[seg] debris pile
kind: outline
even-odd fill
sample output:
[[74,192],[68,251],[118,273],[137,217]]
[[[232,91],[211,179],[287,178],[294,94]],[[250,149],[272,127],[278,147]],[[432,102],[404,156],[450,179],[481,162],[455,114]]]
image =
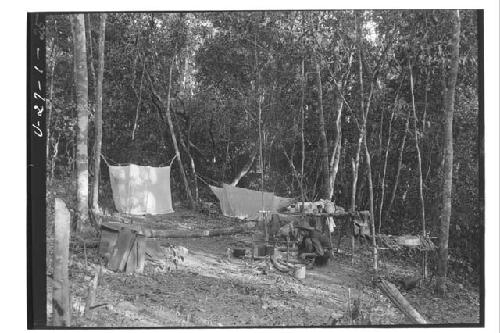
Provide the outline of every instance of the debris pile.
[[101,238],[99,248],[99,254],[107,260],[107,268],[115,272],[138,273],[143,273],[147,258],[153,265],[158,266],[160,270],[164,270],[169,269],[167,262],[171,261],[177,267],[178,261],[183,260],[188,253],[187,248],[171,246],[163,250],[157,239],[146,236],[139,230],[125,226],[122,224],[102,223],[101,228]]

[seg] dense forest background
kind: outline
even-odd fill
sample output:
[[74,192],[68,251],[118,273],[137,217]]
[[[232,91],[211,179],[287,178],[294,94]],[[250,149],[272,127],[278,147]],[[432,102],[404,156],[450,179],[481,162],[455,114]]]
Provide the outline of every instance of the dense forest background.
[[[374,10],[370,11],[301,11],[178,13],[109,13],[106,18],[102,99],[102,154],[110,164],[167,165],[176,154],[172,138],[176,138],[183,168],[174,162],[171,177],[173,199],[183,203],[214,200],[206,184],[230,183],[251,189],[272,191],[279,195],[308,201],[331,198],[340,206],[373,211],[377,232],[396,234],[420,234],[424,225],[431,236],[439,236],[445,160],[444,137],[446,94],[453,48],[453,12],[436,10]],[[453,184],[449,245],[450,263],[459,274],[480,273],[483,234],[482,199],[480,188],[481,133],[478,100],[478,40],[477,11],[460,11],[460,41],[453,121]],[[76,137],[77,119],[73,33],[69,15],[51,15],[46,24],[49,140],[47,150],[49,189],[53,181],[76,179]],[[86,49],[88,68],[89,123],[88,144],[89,184],[95,174],[93,162],[100,14],[85,14]],[[101,206],[113,207],[107,165],[100,163],[99,201]]]

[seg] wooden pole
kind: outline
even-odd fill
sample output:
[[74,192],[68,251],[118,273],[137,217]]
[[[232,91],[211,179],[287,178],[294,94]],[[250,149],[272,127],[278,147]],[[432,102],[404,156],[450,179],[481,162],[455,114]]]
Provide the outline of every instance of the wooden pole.
[[288,234],[287,236],[287,245],[286,260],[288,263],[289,259],[289,252],[290,252],[289,248],[290,238]]
[[348,221],[348,227],[350,231],[351,235],[351,265],[354,265],[354,261],[355,243],[355,232],[353,220],[351,216],[349,216]]
[[95,301],[97,288],[99,284],[99,279],[102,274],[102,266],[100,265],[95,268],[95,270],[94,277],[90,284],[89,283],[87,300],[85,308],[85,316],[87,316],[90,312],[91,308],[95,305]]
[[60,198],[55,198],[55,227],[53,273],[53,283],[52,306],[53,309],[52,322],[54,326],[71,326],[71,321],[70,286],[68,275],[69,248],[70,230],[70,213],[65,204]]
[[348,288],[348,308],[349,324],[353,325],[352,324],[352,318],[351,301],[351,290],[352,289]]

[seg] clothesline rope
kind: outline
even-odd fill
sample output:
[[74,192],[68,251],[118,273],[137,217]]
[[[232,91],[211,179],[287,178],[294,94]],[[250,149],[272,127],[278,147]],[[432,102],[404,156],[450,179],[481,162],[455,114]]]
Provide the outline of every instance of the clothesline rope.
[[[123,164],[117,163],[110,158],[108,157],[106,158],[101,152],[101,157],[105,163],[108,167],[113,166],[124,166],[132,164],[133,163],[127,163]],[[179,156],[177,154],[167,163],[169,164],[162,165],[164,164],[160,164],[159,167],[161,167],[167,165],[170,167],[175,159]],[[108,162],[111,161],[112,163],[112,164]]]
[[[200,175],[196,174],[196,178],[197,177],[204,183],[208,186],[211,186],[208,182],[203,179]],[[205,178],[215,184],[220,184],[220,182],[218,182],[205,176]]]

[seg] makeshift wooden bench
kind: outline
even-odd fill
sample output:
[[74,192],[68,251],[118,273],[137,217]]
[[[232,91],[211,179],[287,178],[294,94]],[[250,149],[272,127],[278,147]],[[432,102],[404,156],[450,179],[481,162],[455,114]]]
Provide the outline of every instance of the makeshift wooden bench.
[[131,273],[142,273],[145,265],[146,253],[151,257],[156,259],[160,258],[164,255],[160,246],[156,239],[146,237],[143,233],[132,226],[128,227],[117,223],[103,223],[101,226],[101,237],[99,249],[99,254],[108,260],[108,269],[116,271]]

